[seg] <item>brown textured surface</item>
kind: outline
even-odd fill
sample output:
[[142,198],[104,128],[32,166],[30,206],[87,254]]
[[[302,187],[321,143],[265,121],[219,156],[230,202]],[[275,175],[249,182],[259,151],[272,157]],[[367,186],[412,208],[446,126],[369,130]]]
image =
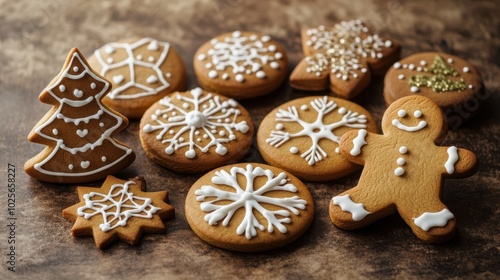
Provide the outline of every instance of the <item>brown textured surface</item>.
[[[234,0],[149,2],[140,5],[127,1],[114,2],[49,0],[44,2],[2,0],[0,4],[0,64],[0,121],[0,180],[5,187],[8,162],[17,165],[17,270],[16,274],[6,271],[7,238],[6,187],[0,189],[1,216],[3,224],[0,228],[1,278],[46,279],[69,278],[89,279],[150,277],[150,279],[169,278],[249,278],[299,279],[316,278],[441,278],[452,277],[475,278],[499,278],[499,214],[500,159],[497,148],[500,137],[499,89],[500,59],[499,19],[500,7],[496,1],[415,1],[403,0],[381,1],[319,0],[312,2],[296,0],[265,2]],[[417,52],[437,50],[463,57],[476,66],[483,76],[487,91],[483,98],[488,100],[475,119],[459,129],[450,131],[444,144],[468,148],[477,154],[480,164],[478,173],[469,179],[445,181],[443,201],[457,217],[458,233],[451,242],[439,246],[425,244],[416,238],[400,217],[390,216],[362,230],[346,232],[333,226],[328,216],[328,204],[332,196],[355,185],[359,176],[359,172],[342,180],[322,184],[306,183],[315,200],[316,212],[312,226],[297,242],[277,251],[255,254],[234,253],[215,248],[201,241],[189,228],[184,217],[184,199],[190,186],[198,179],[198,175],[182,175],[167,171],[146,158],[138,139],[138,121],[133,121],[117,137],[136,150],[137,159],[129,168],[116,175],[123,178],[141,175],[146,177],[149,191],[169,190],[170,204],[176,208],[176,218],[166,223],[166,234],[145,235],[137,248],[119,241],[104,251],[97,250],[91,238],[74,238],[69,234],[72,224],[61,217],[61,210],[77,202],[76,188],[39,183],[22,172],[22,164],[44,147],[26,141],[26,136],[34,125],[51,107],[37,101],[38,94],[58,72],[69,50],[76,45],[86,56],[107,42],[135,36],[149,36],[170,41],[180,52],[184,61],[190,62],[197,47],[214,36],[237,28],[255,30],[270,34],[288,49],[291,70],[301,58],[300,28],[307,25],[326,24],[356,17],[364,18],[379,33],[398,40],[403,46],[402,57]],[[243,102],[258,125],[264,116],[277,105],[304,95],[285,85],[272,95]],[[355,100],[367,108],[379,123],[385,106],[382,96],[382,78],[375,78],[366,90]],[[188,89],[197,85],[192,66],[188,63]],[[246,161],[261,161],[254,145],[246,157]]]

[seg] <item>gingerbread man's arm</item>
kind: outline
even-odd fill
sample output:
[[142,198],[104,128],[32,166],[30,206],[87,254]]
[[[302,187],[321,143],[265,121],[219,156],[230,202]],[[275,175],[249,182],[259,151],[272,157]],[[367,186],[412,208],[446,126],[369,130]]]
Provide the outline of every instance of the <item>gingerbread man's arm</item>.
[[368,132],[364,129],[354,130],[349,131],[342,135],[339,145],[341,153],[347,160],[356,164],[360,165],[364,165],[366,158],[369,153],[368,151],[372,149],[373,142],[375,142],[375,139],[379,137],[379,135]]
[[452,146],[450,147],[441,147],[441,153],[445,155],[443,155],[444,160],[442,173],[443,172],[444,176],[452,178],[463,178],[471,176],[477,171],[477,159],[475,154],[468,150]]

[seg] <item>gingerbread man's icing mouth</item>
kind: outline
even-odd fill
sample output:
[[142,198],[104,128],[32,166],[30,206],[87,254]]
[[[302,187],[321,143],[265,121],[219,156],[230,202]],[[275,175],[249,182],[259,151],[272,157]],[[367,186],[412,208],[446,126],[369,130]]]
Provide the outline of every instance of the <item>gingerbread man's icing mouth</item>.
[[[392,124],[399,129],[404,131],[413,132],[418,131],[422,129],[427,126],[427,122],[422,120],[415,126],[408,126],[403,124],[397,119],[392,119]],[[416,110],[413,114],[415,118],[419,118],[422,116],[422,112],[420,110]],[[399,117],[403,117],[406,115],[406,111],[402,109],[398,111],[398,115]]]

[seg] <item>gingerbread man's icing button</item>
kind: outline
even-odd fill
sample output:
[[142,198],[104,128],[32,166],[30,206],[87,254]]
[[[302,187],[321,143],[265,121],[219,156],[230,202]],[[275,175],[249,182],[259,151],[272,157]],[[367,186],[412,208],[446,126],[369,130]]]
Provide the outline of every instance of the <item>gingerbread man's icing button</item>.
[[[342,154],[348,161],[365,166],[357,186],[334,197],[330,204],[330,216],[334,224],[345,229],[351,229],[363,227],[393,212],[398,212],[419,238],[425,241],[434,243],[446,241],[452,237],[456,226],[455,217],[440,200],[443,177],[459,178],[470,176],[476,171],[477,165],[476,156],[470,151],[453,146],[449,147],[441,147],[434,144],[441,142],[447,131],[440,108],[428,98],[422,96],[414,95],[399,99],[389,106],[382,119],[383,135],[367,132],[363,139],[362,153],[355,152],[360,142],[360,131],[350,131],[345,133],[340,140],[340,149]],[[414,155],[418,160],[409,160]],[[411,154],[407,147],[411,148]]]
[[292,87],[299,90],[316,91],[322,91],[329,87],[333,95],[348,99],[352,98],[359,94],[370,82],[372,73],[377,74],[383,73],[387,68],[399,58],[400,46],[392,40],[383,38],[373,32],[360,20],[342,21],[332,27],[319,26],[315,28],[303,29],[302,34],[303,51],[306,57],[299,63],[290,76],[290,83]]
[[212,39],[205,43],[197,50],[193,62],[196,76],[200,84],[204,89],[222,94],[229,97],[237,99],[246,99],[270,93],[280,86],[286,75],[288,66],[288,59],[284,47],[269,36],[255,32],[235,31],[234,32],[223,34]]

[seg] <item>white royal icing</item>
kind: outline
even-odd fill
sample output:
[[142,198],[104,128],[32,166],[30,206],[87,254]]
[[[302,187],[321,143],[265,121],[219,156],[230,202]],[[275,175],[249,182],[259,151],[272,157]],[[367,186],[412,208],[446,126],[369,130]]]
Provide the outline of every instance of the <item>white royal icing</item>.
[[353,147],[350,152],[350,153],[352,156],[356,156],[360,154],[362,146],[366,145],[367,143],[365,139],[367,132],[365,129],[360,129],[359,131],[358,129],[358,134],[356,138],[353,139]]
[[[336,112],[343,116],[340,120],[330,123],[324,123],[323,118],[334,111],[338,106],[334,101],[325,96],[314,99],[310,103],[311,107],[317,112],[317,117],[315,121],[311,123],[307,122],[300,118],[298,111],[296,106],[291,106],[286,109],[278,109],[275,120],[284,123],[296,123],[303,127],[301,131],[293,133],[287,132],[286,128],[278,131],[271,131],[270,138],[266,138],[266,142],[277,148],[288,141],[293,138],[308,137],[311,139],[311,147],[300,156],[307,161],[309,165],[313,165],[327,157],[327,154],[319,144],[321,139],[327,139],[338,144],[340,139],[333,131],[341,127],[358,128],[366,128],[366,116],[350,110],[340,112],[341,108]],[[301,108],[307,109],[302,104]]]
[[206,69],[211,69],[208,73],[209,79],[215,79],[219,77],[219,72],[224,80],[230,79],[226,68],[231,68],[231,72],[235,75],[235,80],[241,83],[245,81],[245,75],[254,75],[260,79],[264,79],[267,75],[263,69],[264,65],[269,64],[272,69],[279,69],[279,64],[274,60],[281,60],[283,56],[277,49],[275,45],[265,45],[270,39],[269,35],[260,37],[256,35],[248,36],[243,36],[240,31],[234,31],[231,35],[220,40],[214,39],[210,40],[211,47],[206,53],[198,54],[197,59],[200,61],[210,61],[205,64]]
[[[98,173],[111,167],[119,162],[133,151],[129,148],[124,146],[116,142],[111,136],[123,123],[123,119],[103,106],[100,100],[106,93],[110,86],[108,82],[95,75],[85,63],[77,52],[74,52],[70,62],[56,81],[46,90],[59,104],[56,111],[43,123],[35,129],[35,133],[48,140],[57,144],[50,154],[40,162],[35,164],[34,168],[41,173],[52,176],[73,177],[89,176]],[[62,171],[47,170],[43,166],[52,159],[62,149],[74,155],[78,152],[82,153],[86,153],[89,149],[93,150],[97,147],[102,145],[105,139],[111,142],[116,148],[124,151],[123,155],[112,162],[98,168],[80,172],[71,172],[76,164],[74,163],[68,165],[68,170]],[[56,138],[51,135],[47,135],[41,132],[44,128],[51,125],[55,119],[62,119],[67,123],[73,123],[78,126],[81,122],[87,123],[91,120],[100,118],[103,113],[117,121],[115,125],[103,131],[99,138],[92,143],[86,143],[79,147],[68,147],[63,139]],[[94,81],[102,83],[104,85],[100,92],[83,100],[72,100],[65,97],[61,98],[55,93],[54,89],[59,88],[64,79],[68,79],[74,81],[78,81],[81,79],[87,79],[85,75],[89,75]],[[71,118],[64,116],[61,112],[62,109],[68,106],[76,108],[82,108],[81,111],[86,112],[84,106],[91,104],[98,104],[99,109],[97,113],[85,117],[75,118]],[[81,73],[69,74],[71,67],[75,62],[77,59],[84,69],[79,69]],[[84,169],[88,168],[91,163],[87,164],[87,161],[83,160],[79,165]],[[84,137],[89,131],[86,129],[77,132],[80,137]]]
[[[129,72],[130,80],[122,85],[124,79],[124,75],[118,75],[111,78],[117,86],[106,96],[112,99],[134,99],[157,94],[171,85],[166,81],[160,68],[165,61],[170,47],[170,43],[161,42],[151,38],[144,38],[132,43],[119,43],[115,42],[107,44],[103,48],[99,49],[94,52],[95,57],[102,67],[100,74],[104,76],[111,70],[122,69]],[[113,54],[116,50],[122,49],[127,54],[127,58],[116,62],[112,60],[105,62],[101,53],[103,49],[109,55]],[[147,85],[139,83],[135,68],[137,66],[144,67],[152,70],[156,74],[149,76],[146,80]],[[155,63],[155,57],[151,56],[147,59],[150,62],[142,61],[142,55],[135,55],[134,51],[148,44],[147,50],[159,53]],[[140,88],[139,92],[132,94],[122,94],[128,89],[133,87]],[[112,49],[114,52],[107,52]]]
[[108,193],[104,194],[97,192],[93,192],[83,195],[85,205],[78,208],[76,213],[88,220],[97,215],[102,215],[103,224],[98,225],[103,232],[106,232],[121,226],[126,226],[128,221],[131,217],[147,219],[151,219],[154,213],[162,209],[152,205],[152,199],[136,196],[129,191],[129,185],[136,183],[132,181],[129,181],[124,184],[118,184],[112,185]]
[[[204,216],[204,220],[210,225],[217,225],[218,222],[222,221],[222,226],[227,226],[233,217],[235,212],[243,208],[245,213],[243,218],[236,230],[237,235],[245,234],[245,237],[249,240],[257,235],[257,229],[264,231],[266,227],[260,222],[267,221],[267,231],[271,234],[274,230],[274,226],[280,233],[286,233],[287,229],[284,224],[289,224],[291,221],[290,217],[291,213],[299,216],[299,209],[304,210],[307,204],[307,200],[301,199],[298,195],[279,198],[265,195],[268,193],[277,191],[282,192],[296,193],[298,188],[288,182],[286,174],[282,172],[276,176],[271,170],[253,166],[247,163],[246,168],[238,167],[232,167],[229,172],[222,169],[215,172],[215,176],[211,180],[214,185],[204,185],[199,189],[195,191],[197,201],[201,202],[200,207],[203,212],[210,212]],[[257,177],[267,177],[265,184],[257,189],[253,183]],[[238,182],[238,176],[244,176],[247,183],[242,187]],[[256,212],[260,213],[261,219],[255,216]],[[219,204],[219,201],[230,202],[226,204]],[[271,205],[275,210],[266,209]],[[228,187],[234,190],[232,191],[224,190]]]
[[[184,96],[178,93],[172,97],[166,96],[158,102],[163,107],[151,115],[152,123],[151,121],[142,128],[145,133],[159,132],[155,138],[163,144],[169,144],[165,149],[166,154],[171,155],[177,150],[184,147],[189,147],[185,154],[186,158],[195,158],[195,148],[204,153],[207,153],[211,147],[215,146],[215,152],[220,155],[226,155],[227,149],[223,144],[236,140],[235,130],[243,133],[247,133],[249,129],[248,123],[244,121],[237,122],[237,118],[242,114],[238,107],[238,103],[232,99],[225,101],[221,101],[219,96],[214,96],[210,93],[204,93],[201,88],[195,88],[189,92],[192,97]],[[179,107],[171,102],[172,98],[184,101],[186,106]],[[207,139],[204,144],[197,140],[197,135],[202,135],[203,139]],[[180,136],[189,131],[189,139],[185,139]]]
[[347,195],[340,196],[336,196],[332,198],[333,204],[341,207],[342,211],[349,212],[350,212],[354,221],[360,221],[365,218],[368,214],[371,214],[371,212],[367,211],[362,203],[356,203],[352,201],[348,193]]
[[454,218],[454,216],[449,210],[445,208],[439,212],[426,212],[417,218],[414,218],[414,223],[423,230],[427,231],[433,227],[442,227],[446,225],[448,221]]
[[[422,120],[415,126],[408,126],[403,124],[397,119],[392,119],[392,124],[399,129],[402,130],[409,132],[415,132],[420,130],[427,126],[427,122]],[[399,117],[403,117],[406,116],[406,111],[402,109],[397,112]],[[422,112],[420,110],[416,110],[414,113],[414,117],[419,118],[422,116]]]
[[448,157],[448,158],[445,164],[444,165],[446,170],[448,174],[453,174],[455,170],[454,164],[458,161],[459,157],[457,151],[459,150],[454,146],[452,146],[447,149]]

